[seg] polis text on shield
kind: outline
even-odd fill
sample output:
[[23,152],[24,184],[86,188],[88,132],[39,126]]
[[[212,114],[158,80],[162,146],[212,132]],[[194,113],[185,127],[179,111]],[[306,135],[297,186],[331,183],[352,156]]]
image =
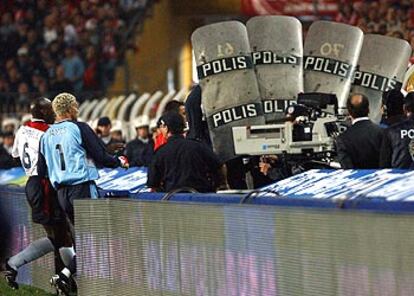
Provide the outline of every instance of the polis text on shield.
[[220,59],[215,60],[201,65],[197,67],[197,69],[199,80],[209,76],[236,70],[240,70],[252,68],[252,62],[250,56],[238,56],[236,57],[232,57]]
[[262,112],[260,108],[260,104],[251,103],[243,105],[237,106],[227,109],[222,110],[210,116],[209,120],[211,125],[215,128],[219,127],[223,125],[228,124],[232,122],[261,115]]
[[306,56],[304,62],[304,69],[319,72],[321,72],[338,76],[345,78],[351,78],[353,74],[354,68],[353,66],[345,62],[324,57]]

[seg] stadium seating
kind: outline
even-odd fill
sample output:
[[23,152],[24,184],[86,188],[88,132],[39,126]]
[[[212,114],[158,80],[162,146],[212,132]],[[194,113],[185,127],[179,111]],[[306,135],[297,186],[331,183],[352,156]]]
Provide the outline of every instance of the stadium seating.
[[135,129],[132,124],[136,118],[142,115],[147,115],[150,120],[159,118],[161,115],[166,103],[172,100],[184,101],[188,92],[188,88],[184,88],[178,91],[172,90],[165,94],[161,91],[157,91],[152,94],[146,93],[139,96],[135,94],[131,94],[123,96],[119,96],[110,98],[95,98],[84,101],[80,106],[80,119],[88,123],[95,129],[97,121],[100,117],[106,116],[110,117],[112,121],[122,126],[122,134],[127,141],[135,137]]
[[0,79],[0,113],[19,113],[27,110],[28,105],[33,98],[40,95],[53,97],[57,93],[63,91],[73,91],[80,99],[103,94],[108,86],[114,79],[115,68],[122,61],[125,50],[130,47],[135,27],[144,19],[145,13],[153,2],[149,0],[129,1],[102,1],[88,0],[59,2],[61,1],[34,1],[3,1],[0,7],[1,16],[0,23],[0,45],[2,49],[0,53],[1,74]]

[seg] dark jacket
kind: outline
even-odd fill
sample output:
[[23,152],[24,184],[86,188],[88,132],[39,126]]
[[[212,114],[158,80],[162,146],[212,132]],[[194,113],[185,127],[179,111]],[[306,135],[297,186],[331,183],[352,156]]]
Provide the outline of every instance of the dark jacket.
[[21,165],[19,159],[14,159],[0,143],[0,169],[9,169],[14,167],[18,167]]
[[338,160],[340,163],[342,168],[347,169],[375,169],[379,168],[379,157],[383,136],[383,129],[369,120],[364,120],[355,123],[350,127],[341,135],[337,139],[336,145],[338,156]]
[[197,141],[186,139],[183,136],[175,135],[168,139],[167,143],[159,148],[155,153],[148,171],[147,187],[156,188],[166,192],[184,187],[190,187],[195,189],[200,192],[211,192],[215,190],[215,186],[214,181],[217,181],[219,169],[221,168],[221,164],[218,158],[209,147]]
[[407,119],[403,121],[390,126],[385,131],[384,135],[384,139],[381,146],[380,157],[380,168],[389,168],[408,169],[413,166],[413,161],[410,150],[410,144],[412,139],[414,139],[414,119]]
[[207,121],[203,120],[203,116],[201,107],[202,101],[202,91],[200,86],[196,85],[191,91],[187,98],[185,105],[187,119],[189,127],[189,130],[187,134],[187,138],[197,140],[211,147],[212,147],[211,139],[210,139],[208,126]]
[[148,143],[145,143],[141,140],[137,138],[137,139],[130,141],[126,146],[126,155],[129,161],[130,167],[137,166],[149,166],[154,152],[154,143],[152,139],[149,139]]

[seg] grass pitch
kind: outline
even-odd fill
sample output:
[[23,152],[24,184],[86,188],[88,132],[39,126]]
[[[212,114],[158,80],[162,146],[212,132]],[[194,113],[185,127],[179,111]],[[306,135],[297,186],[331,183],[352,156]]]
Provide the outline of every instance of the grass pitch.
[[20,286],[18,290],[14,290],[9,287],[6,282],[4,278],[2,273],[0,273],[1,277],[0,278],[0,295],[3,296],[34,296],[32,295],[39,296],[50,296],[55,295],[46,292],[40,289],[31,287],[32,286],[20,285]]

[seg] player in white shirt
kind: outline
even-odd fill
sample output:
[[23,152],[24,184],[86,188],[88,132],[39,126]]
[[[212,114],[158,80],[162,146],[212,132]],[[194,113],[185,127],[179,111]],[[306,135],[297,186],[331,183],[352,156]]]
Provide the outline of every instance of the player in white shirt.
[[59,254],[65,266],[69,266],[74,260],[73,239],[67,221],[60,208],[57,200],[56,193],[49,181],[49,180],[38,176],[38,160],[40,140],[44,133],[54,121],[55,115],[52,108],[51,101],[45,98],[39,98],[31,105],[32,120],[23,126],[21,126],[17,132],[12,152],[12,156],[21,159],[21,163],[26,173],[29,178],[26,185],[26,192],[27,200],[32,210],[32,219],[34,223],[41,224],[45,229],[47,236],[33,242],[22,251],[9,259],[6,263],[6,268],[5,277],[8,285],[14,289],[18,289],[18,283],[16,282],[17,272],[20,267],[54,251]]

